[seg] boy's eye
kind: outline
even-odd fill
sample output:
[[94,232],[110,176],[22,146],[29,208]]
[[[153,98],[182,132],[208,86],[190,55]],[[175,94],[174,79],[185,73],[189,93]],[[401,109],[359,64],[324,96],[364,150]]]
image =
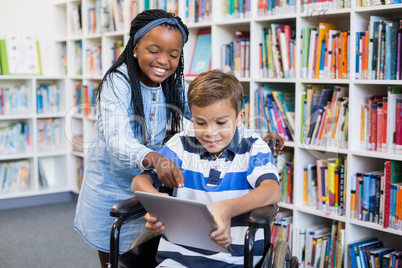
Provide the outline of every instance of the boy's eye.
[[196,124],[200,126],[202,126],[206,124],[204,121],[195,121]]
[[220,121],[216,123],[219,125],[224,125],[228,122],[226,121]]

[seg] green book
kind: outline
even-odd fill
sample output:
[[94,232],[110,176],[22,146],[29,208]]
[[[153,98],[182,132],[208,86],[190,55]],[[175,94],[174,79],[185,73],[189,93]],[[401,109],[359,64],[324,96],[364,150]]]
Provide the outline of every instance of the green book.
[[8,65],[7,56],[6,44],[5,40],[0,40],[0,62],[1,74],[4,75],[9,75]]

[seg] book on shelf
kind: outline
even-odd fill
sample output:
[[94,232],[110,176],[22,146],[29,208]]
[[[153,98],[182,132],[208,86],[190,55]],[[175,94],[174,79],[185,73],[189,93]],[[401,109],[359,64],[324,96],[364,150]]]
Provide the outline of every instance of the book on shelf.
[[4,194],[15,193],[19,193],[23,191],[29,190],[31,182],[30,180],[31,174],[31,166],[29,160],[20,160],[16,161],[4,161],[0,162],[0,193]]
[[42,74],[40,58],[39,47],[39,43],[32,35],[12,34],[7,35],[5,40],[0,40],[0,58],[1,74],[6,75],[21,75]]
[[27,85],[23,84],[22,85],[6,86],[0,88],[0,115],[11,115],[24,114],[28,113],[29,105],[28,97],[29,91]]
[[203,29],[200,29],[198,32],[191,61],[190,68],[188,75],[192,76],[196,76],[203,72],[207,71],[211,69],[211,28],[207,28]]

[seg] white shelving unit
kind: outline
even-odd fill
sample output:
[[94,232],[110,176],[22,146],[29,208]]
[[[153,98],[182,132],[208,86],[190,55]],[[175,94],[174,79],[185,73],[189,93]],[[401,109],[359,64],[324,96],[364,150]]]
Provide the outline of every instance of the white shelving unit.
[[[189,40],[185,47],[185,74],[189,69],[197,31],[202,28],[211,28],[212,38],[212,68],[220,68],[221,45],[232,42],[236,30],[250,30],[250,78],[239,78],[245,90],[250,96],[251,117],[255,115],[254,106],[254,91],[262,84],[287,84],[296,91],[296,115],[295,142],[285,142],[286,147],[293,148],[295,157],[294,174],[294,204],[280,203],[280,207],[293,212],[293,228],[310,224],[327,223],[329,227],[333,220],[345,222],[346,244],[367,236],[377,236],[383,240],[386,245],[401,249],[402,232],[390,229],[385,229],[375,224],[349,219],[350,207],[349,209],[351,175],[368,168],[382,168],[386,160],[402,161],[402,155],[398,155],[359,150],[360,124],[360,105],[369,94],[386,93],[388,85],[402,85],[402,81],[376,80],[355,80],[353,71],[348,79],[334,80],[300,79],[300,53],[296,54],[296,79],[271,79],[259,77],[258,64],[258,46],[261,41],[261,30],[272,23],[292,24],[296,26],[296,51],[300,51],[300,36],[302,28],[306,26],[316,26],[325,19],[325,22],[338,24],[340,30],[350,32],[350,70],[354,70],[355,62],[355,32],[367,29],[370,15],[379,15],[394,18],[402,18],[402,4],[376,7],[358,8],[353,0],[351,8],[325,12],[325,16],[314,13],[308,14],[300,12],[299,0],[297,3],[297,12],[286,15],[265,16],[261,17],[257,16],[257,1],[252,1],[251,18],[225,20],[221,14],[222,0],[212,1],[213,18],[210,22],[187,23],[190,33]],[[81,42],[83,54],[93,44],[98,43],[102,45],[102,74],[111,65],[111,56],[107,51],[113,42],[120,40],[127,43],[130,20],[126,15],[124,22],[125,31],[87,34],[88,19],[85,15],[88,8],[95,6],[96,0],[59,0],[54,2],[54,61],[41,63],[51,65],[58,76],[52,77],[43,76],[37,77],[8,77],[0,76],[0,85],[6,83],[24,83],[29,86],[31,96],[35,96],[36,85],[44,81],[53,81],[59,85],[63,93],[63,111],[56,115],[39,115],[34,112],[35,103],[32,101],[31,113],[21,116],[0,116],[0,121],[27,121],[34,130],[38,119],[45,117],[61,118],[65,120],[65,130],[68,135],[83,135],[84,152],[73,152],[67,136],[63,150],[56,152],[39,153],[35,147],[36,133],[32,130],[31,141],[31,149],[27,154],[0,156],[0,160],[29,159],[32,167],[30,188],[28,192],[3,195],[0,198],[11,198],[17,196],[39,195],[52,191],[66,191],[79,192],[74,172],[75,168],[75,158],[85,159],[88,143],[96,132],[94,128],[95,118],[77,114],[74,110],[74,87],[76,83],[86,84],[100,81],[102,77],[90,75],[86,67],[85,55],[80,63],[83,67],[82,74],[76,74],[75,52],[74,47],[76,42]],[[340,85],[349,87],[350,118],[349,123],[348,149],[330,148],[319,146],[307,146],[301,143],[301,91],[309,84]],[[319,158],[337,157],[347,155],[346,216],[331,215],[303,206],[303,168]],[[42,158],[54,166],[55,187],[47,190],[38,189],[38,161]],[[71,27],[72,23],[70,13],[76,4],[81,4],[83,17],[83,30],[81,34],[74,34]],[[59,54],[61,43],[67,46],[67,74],[63,74]],[[185,17],[185,0],[179,0],[179,16]],[[345,268],[350,259],[345,253]],[[188,77],[185,81],[189,82],[194,78]],[[128,0],[125,6],[128,11]]]

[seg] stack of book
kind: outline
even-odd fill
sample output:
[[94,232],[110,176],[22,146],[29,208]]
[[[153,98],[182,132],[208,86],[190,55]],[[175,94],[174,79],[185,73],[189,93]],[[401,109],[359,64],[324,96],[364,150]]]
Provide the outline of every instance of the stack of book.
[[319,159],[314,163],[309,164],[304,169],[303,180],[304,178],[303,189],[303,204],[309,207],[323,212],[341,216],[344,215],[346,202],[346,194],[345,190],[346,182],[346,159],[340,158],[329,158],[327,159]]
[[298,257],[299,263],[299,267],[304,268],[312,267],[339,268],[343,267],[343,261],[345,254],[345,223],[343,222],[333,221],[331,227],[324,225],[313,225],[303,226],[294,229],[295,234],[294,249],[293,255]]
[[350,218],[365,221],[376,223],[385,228],[390,228],[398,230],[402,230],[402,162],[398,161],[386,161],[383,170],[367,171],[358,172],[352,176],[351,187]]
[[379,268],[387,268],[400,267],[402,263],[402,251],[397,251],[389,247],[385,247],[382,241],[375,237],[367,237],[354,242],[348,245],[349,256],[350,260],[350,268],[368,268],[372,267]]
[[387,95],[368,95],[368,103],[366,103],[361,105],[361,115],[360,138],[360,148],[363,150],[368,150],[394,154],[402,154],[402,87],[397,87],[389,86],[388,89]]
[[212,4],[212,0],[187,0],[186,3],[185,10],[185,14],[184,18],[186,23],[193,23],[211,21],[213,16]]
[[260,49],[259,53],[260,63],[259,68],[261,77],[270,78],[295,78],[295,58],[296,53],[295,32],[295,27],[290,25],[281,25],[272,23],[269,28],[264,28],[262,32],[262,43],[259,44]]
[[402,80],[402,60],[401,56],[402,50],[402,20],[392,20],[385,17],[375,16],[370,16],[369,26],[367,30],[362,32],[356,32],[356,58],[355,79]]
[[16,161],[0,162],[0,180],[1,184],[0,192],[1,194],[18,193],[29,189],[30,179],[30,160],[22,160],[20,161]]
[[41,84],[37,87],[36,92],[37,112],[38,114],[51,113],[55,113],[60,112],[60,91],[59,87],[55,84]]
[[292,216],[290,211],[281,211],[279,212],[278,212],[275,218],[274,223],[272,226],[271,233],[271,245],[272,243],[274,249],[276,249],[276,245],[281,241],[285,241],[288,242],[290,248],[292,249],[292,245],[293,225],[293,216]]
[[221,9],[223,17],[226,19],[234,19],[245,18],[249,18],[251,13],[251,0],[241,0],[237,1],[229,0],[223,0],[222,3],[222,9]]
[[28,152],[30,143],[29,127],[27,123],[23,122],[14,122],[10,123],[6,122],[2,122],[0,126],[0,155],[20,154]]
[[286,14],[291,14],[296,12],[296,2],[295,0],[291,0],[281,1],[280,2],[271,0],[258,0],[258,16],[268,16]]
[[61,119],[48,118],[50,119],[42,119],[38,120],[37,125],[37,135],[38,139],[37,143],[38,147],[38,151],[44,152],[53,151],[61,149],[63,137],[63,130],[62,126],[63,124]]
[[278,153],[275,157],[275,161],[278,171],[282,196],[281,202],[289,204],[293,204],[293,191],[294,171],[293,173],[294,167],[294,155],[293,150],[284,149]]
[[16,85],[12,86],[0,86],[0,115],[7,115],[26,114],[28,111],[28,89],[26,85]]
[[[238,77],[250,77],[250,32],[246,31],[236,31],[234,40],[228,44],[223,44],[221,50],[222,54],[221,62],[221,66],[223,70],[232,72]],[[204,51],[201,52],[204,53]]]
[[349,79],[349,32],[344,32],[338,31],[338,27],[336,24],[324,23],[320,23],[318,27],[304,27],[302,33],[302,60],[301,77],[304,79]]
[[348,88],[341,86],[331,86],[307,85],[307,89],[302,92],[303,113],[302,134],[304,144],[340,148],[347,148],[347,145],[349,109]]
[[255,91],[255,109],[256,113],[255,124],[255,128],[261,133],[275,131],[286,141],[294,141],[295,117],[295,95],[294,90],[286,84],[265,84]]

